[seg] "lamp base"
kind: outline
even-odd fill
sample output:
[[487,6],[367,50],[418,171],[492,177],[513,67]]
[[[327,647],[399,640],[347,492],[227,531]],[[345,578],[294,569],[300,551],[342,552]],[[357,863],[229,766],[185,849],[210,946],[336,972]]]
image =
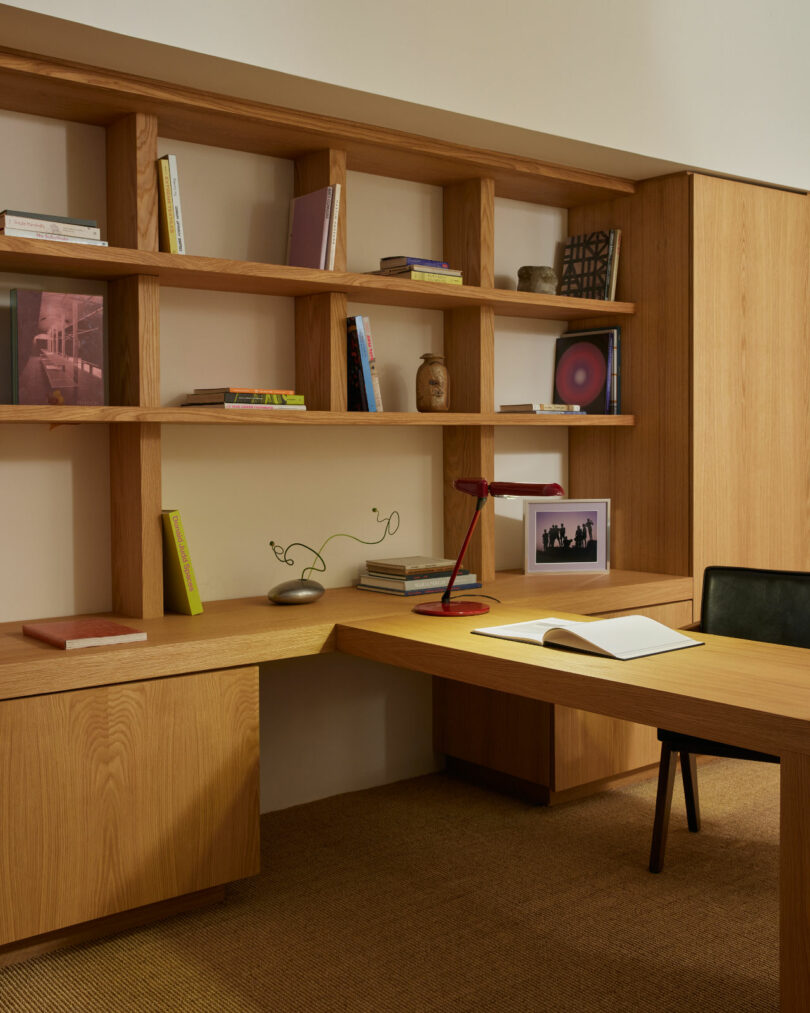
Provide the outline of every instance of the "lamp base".
[[479,602],[469,602],[453,601],[445,603],[438,601],[417,605],[411,610],[415,613],[432,616],[459,617],[481,615],[489,612],[490,606]]

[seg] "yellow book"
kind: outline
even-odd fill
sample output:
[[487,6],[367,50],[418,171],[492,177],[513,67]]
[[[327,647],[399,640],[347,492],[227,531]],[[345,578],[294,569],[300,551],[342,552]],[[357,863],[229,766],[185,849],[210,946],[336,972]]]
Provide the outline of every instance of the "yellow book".
[[163,538],[164,603],[167,610],[188,615],[202,614],[203,608],[179,511],[175,510],[162,510]]
[[461,276],[430,272],[431,271],[412,270],[409,274],[393,275],[393,277],[404,277],[413,280],[437,282],[446,284],[459,285],[463,284],[463,280]]
[[169,163],[166,159],[161,158],[157,161],[158,171],[160,248],[165,252],[178,253],[179,249],[177,230],[174,213],[174,205]]

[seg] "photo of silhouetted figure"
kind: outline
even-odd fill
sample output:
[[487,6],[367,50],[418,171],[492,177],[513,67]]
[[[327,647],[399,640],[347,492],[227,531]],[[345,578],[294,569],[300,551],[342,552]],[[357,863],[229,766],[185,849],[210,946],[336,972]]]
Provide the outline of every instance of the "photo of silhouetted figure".
[[[584,507],[581,513],[570,512],[560,513],[556,507],[550,504],[548,512],[537,513],[536,562],[544,564],[552,563],[588,563],[597,561],[599,545],[594,535],[598,529],[596,511]],[[565,532],[573,529],[575,533],[573,538]]]

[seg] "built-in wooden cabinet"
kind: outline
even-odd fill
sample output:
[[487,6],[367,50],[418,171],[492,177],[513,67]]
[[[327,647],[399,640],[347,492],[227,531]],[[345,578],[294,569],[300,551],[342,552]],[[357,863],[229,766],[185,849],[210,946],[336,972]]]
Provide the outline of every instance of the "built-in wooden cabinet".
[[4,885],[0,902],[0,963],[5,944],[215,887],[259,871],[258,669],[254,666],[87,688],[0,701],[0,876]]

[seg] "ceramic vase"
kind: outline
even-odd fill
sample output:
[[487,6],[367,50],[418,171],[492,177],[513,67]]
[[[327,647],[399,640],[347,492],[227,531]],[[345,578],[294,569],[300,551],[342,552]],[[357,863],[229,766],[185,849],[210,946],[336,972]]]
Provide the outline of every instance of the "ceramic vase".
[[447,367],[443,355],[431,353],[424,353],[421,357],[423,361],[417,370],[416,379],[416,404],[418,412],[446,412],[449,408],[449,380]]

